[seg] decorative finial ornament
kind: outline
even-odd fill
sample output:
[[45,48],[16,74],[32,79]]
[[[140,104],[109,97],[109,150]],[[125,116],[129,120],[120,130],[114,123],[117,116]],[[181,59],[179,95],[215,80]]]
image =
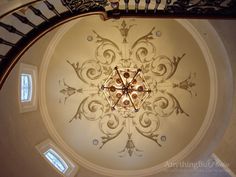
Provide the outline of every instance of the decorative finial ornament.
[[113,10],[112,14],[113,16],[118,18],[120,14],[119,5],[119,1],[121,0],[109,0],[111,6]]

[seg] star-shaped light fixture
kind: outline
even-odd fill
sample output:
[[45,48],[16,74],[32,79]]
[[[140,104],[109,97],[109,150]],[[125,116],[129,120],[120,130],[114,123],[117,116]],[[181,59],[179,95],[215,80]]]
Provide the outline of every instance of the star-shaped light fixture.
[[117,110],[121,109],[130,110],[137,112],[140,110],[141,106],[147,98],[149,95],[151,91],[148,86],[145,80],[142,72],[141,69],[129,68],[127,68],[121,69],[116,66],[113,71],[112,73],[102,86],[101,89],[103,90],[106,97],[110,105],[112,110]]

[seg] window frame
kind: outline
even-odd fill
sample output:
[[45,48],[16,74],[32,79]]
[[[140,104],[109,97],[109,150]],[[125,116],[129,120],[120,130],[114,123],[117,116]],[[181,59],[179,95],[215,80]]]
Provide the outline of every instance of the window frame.
[[[60,150],[52,140],[48,139],[46,139],[46,140],[35,146],[35,147],[40,154],[51,167],[53,167],[53,169],[62,175],[68,177],[74,177],[76,174],[78,170],[78,165],[71,160],[70,160],[68,156]],[[51,148],[59,157],[59,158],[63,160],[68,167],[64,173],[62,172],[52,164],[46,156],[45,153],[50,150]]]
[[[37,81],[38,71],[36,66],[28,64],[22,63],[20,63],[19,71],[18,92],[19,107],[20,113],[23,113],[37,110]],[[30,75],[31,77],[31,100],[27,101],[22,101],[21,98],[21,88],[22,90],[21,79],[22,75],[26,74],[24,75]]]
[[[64,174],[68,169],[69,168],[67,164],[61,156],[51,148],[50,148],[42,154],[44,154],[44,155],[50,163],[53,163],[51,164],[55,166],[53,167],[55,167],[61,172]],[[57,159],[63,167],[65,169],[62,171],[60,170],[58,166],[57,168],[56,166],[51,158],[48,157],[48,153],[49,153]]]
[[[20,90],[21,88],[20,101],[23,102],[30,102],[32,99],[32,76],[31,74],[21,73],[20,76],[20,83],[21,81],[20,85],[21,83]],[[27,88],[28,90],[28,94],[27,99],[24,99],[22,95],[22,92],[25,92],[22,90]],[[25,85],[22,85],[23,81],[22,81],[25,76],[27,79],[27,81],[28,83],[26,88]]]

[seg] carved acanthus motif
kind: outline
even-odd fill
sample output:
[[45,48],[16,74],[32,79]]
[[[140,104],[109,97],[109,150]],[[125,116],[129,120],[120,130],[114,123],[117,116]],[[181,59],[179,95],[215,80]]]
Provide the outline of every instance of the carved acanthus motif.
[[[63,80],[63,86],[64,88],[60,90],[60,94],[61,92],[64,96],[64,104],[68,98],[73,95],[77,93],[77,92],[82,93],[83,91],[83,89],[79,88],[81,89],[77,89],[68,85],[69,84],[65,84],[67,83]],[[61,84],[61,81],[59,81],[59,84]]]
[[190,74],[187,79],[184,80],[178,83],[173,83],[173,88],[178,88],[183,89],[187,91],[192,95],[192,89],[191,91],[192,87],[194,87],[196,85],[193,81],[193,77],[195,77],[195,74],[191,75],[193,74]]
[[135,145],[133,140],[132,139],[132,134],[128,134],[130,133],[126,134],[128,135],[128,139],[124,148],[124,149],[119,152],[119,153],[123,154],[119,156],[122,157],[124,157],[126,154],[127,152],[130,157],[134,154],[137,156],[141,156],[143,155],[139,152],[143,152],[141,150],[137,149]]
[[136,25],[132,24],[134,25],[130,25],[128,26],[124,20],[123,20],[121,24],[121,27],[117,26],[115,26],[120,32],[120,33],[123,38],[123,43],[127,43],[127,39],[126,39],[128,36],[130,29],[134,26]]

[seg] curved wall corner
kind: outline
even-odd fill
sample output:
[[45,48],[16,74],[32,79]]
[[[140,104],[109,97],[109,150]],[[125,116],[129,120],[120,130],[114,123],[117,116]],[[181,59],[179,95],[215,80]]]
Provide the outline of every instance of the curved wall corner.
[[225,131],[230,119],[233,103],[233,97],[234,93],[233,88],[234,88],[233,79],[230,60],[226,49],[221,39],[220,34],[217,33],[215,29],[210,23],[209,21],[205,20],[198,21],[196,20],[189,20],[192,25],[199,33],[206,43],[208,47],[209,51],[212,55],[214,62],[216,70],[217,78],[217,100],[216,104],[214,117],[212,122],[205,135],[199,144],[196,149],[194,149],[192,154],[187,157],[186,160],[195,161],[208,158],[212,153],[220,142],[223,137]]

